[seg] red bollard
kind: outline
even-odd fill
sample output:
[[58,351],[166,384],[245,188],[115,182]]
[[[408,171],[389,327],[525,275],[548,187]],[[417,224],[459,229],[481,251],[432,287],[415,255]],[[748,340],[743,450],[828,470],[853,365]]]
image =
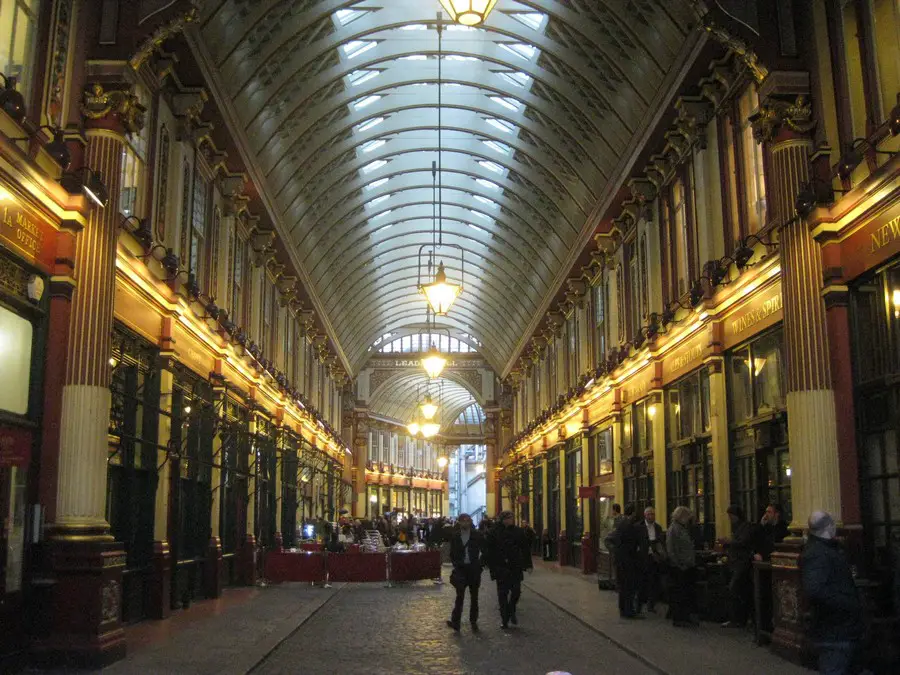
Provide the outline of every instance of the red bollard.
[[594,547],[593,540],[589,532],[585,532],[581,540],[582,560],[582,570],[584,574],[592,574],[596,573],[597,569],[596,553]]
[[558,542],[558,558],[559,566],[569,566],[569,553],[567,535],[566,531],[562,530],[559,535]]

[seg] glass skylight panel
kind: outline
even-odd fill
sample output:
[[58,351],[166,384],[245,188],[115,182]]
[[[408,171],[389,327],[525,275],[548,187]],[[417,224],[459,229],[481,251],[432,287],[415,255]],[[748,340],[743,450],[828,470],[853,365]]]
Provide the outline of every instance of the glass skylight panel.
[[427,26],[424,24],[408,24],[399,28],[402,30],[410,31],[419,30],[423,31],[427,30]]
[[489,140],[487,141],[482,141],[486,146],[493,150],[502,154],[507,155],[511,153],[511,147],[493,140]]
[[474,195],[474,198],[481,203],[486,205],[492,208],[498,208],[498,204],[492,200],[487,198],[480,195]]
[[501,188],[499,185],[493,182],[486,179],[481,178],[477,178],[476,182],[483,187],[490,190],[500,190]]
[[371,190],[376,188],[387,183],[391,179],[387,178],[383,178],[372,182],[363,187],[364,190]]
[[358,100],[352,104],[355,110],[359,110],[364,108],[374,103],[383,97],[379,95],[370,95]]
[[443,56],[444,60],[451,61],[468,62],[481,61],[478,57],[471,56],[458,54],[450,54]]
[[335,14],[341,26],[345,26],[367,13],[367,10],[342,9],[335,12]]
[[358,70],[352,72],[348,77],[351,86],[357,86],[376,77],[381,73],[377,70]]
[[508,14],[510,17],[535,30],[539,30],[543,23],[546,15],[540,13],[518,12]]
[[496,163],[486,160],[479,160],[478,163],[479,165],[488,170],[495,173],[502,174],[504,170],[503,167]]
[[510,110],[518,112],[521,109],[522,105],[519,101],[510,97],[491,96],[490,99],[495,102]]
[[399,58],[399,60],[416,61],[423,61],[428,59],[427,55],[423,54],[413,54],[411,55],[407,55]]
[[494,219],[481,212],[471,209],[470,208],[470,213],[477,217],[490,222],[493,223]]
[[455,23],[451,23],[443,28],[448,31],[461,32],[470,32],[480,30],[479,28],[472,26],[468,26],[460,24]]
[[530,86],[532,79],[529,75],[518,71],[513,71],[509,72],[498,72],[497,74],[505,81],[517,87],[526,88]]
[[[386,216],[392,212],[392,211],[393,210],[389,209],[373,216],[370,220],[375,220],[380,219]],[[382,228],[380,229],[386,229],[391,226],[386,226]]]
[[494,118],[486,118],[487,123],[501,131],[505,133],[512,133],[515,129],[515,125],[505,120]]
[[476,225],[469,223],[468,222],[468,227],[480,233],[485,234],[489,234],[483,228],[479,227]]
[[352,59],[373,48],[377,45],[377,41],[363,41],[355,40],[342,45],[342,49],[345,55],[348,59]]
[[360,148],[363,153],[367,153],[372,151],[386,144],[387,141],[383,139],[376,139],[363,144]]
[[369,173],[388,164],[386,160],[376,160],[362,167],[361,171],[364,173]]
[[[374,234],[380,233],[389,229],[393,227],[393,223],[382,226],[376,230],[375,230]],[[389,211],[387,211],[382,214],[377,215],[373,220],[379,218],[384,215],[388,215]]]
[[393,195],[390,194],[386,195],[382,195],[373,199],[366,203],[366,207],[369,208],[373,207],[378,204],[390,198]]
[[537,50],[534,46],[523,43],[499,43],[500,47],[516,56],[525,60],[529,60],[536,54]]
[[376,126],[384,121],[385,117],[376,117],[359,124],[355,129],[358,132],[364,132]]

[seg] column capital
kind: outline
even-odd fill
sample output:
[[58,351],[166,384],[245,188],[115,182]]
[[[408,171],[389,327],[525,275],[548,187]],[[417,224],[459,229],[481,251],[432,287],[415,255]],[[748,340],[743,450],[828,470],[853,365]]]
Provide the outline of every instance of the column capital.
[[813,118],[811,105],[809,99],[810,91],[809,74],[802,71],[773,71],[760,86],[760,108],[750,116],[754,137],[759,142],[773,142],[780,132],[787,131],[800,136],[808,136],[815,128],[816,122]]

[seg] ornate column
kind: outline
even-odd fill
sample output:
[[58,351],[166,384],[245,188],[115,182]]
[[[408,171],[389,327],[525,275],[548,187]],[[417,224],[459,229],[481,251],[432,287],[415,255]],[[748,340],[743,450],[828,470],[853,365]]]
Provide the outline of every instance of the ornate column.
[[159,359],[160,369],[160,390],[158,432],[157,442],[160,447],[156,454],[156,465],[161,467],[157,472],[157,488],[155,494],[154,534],[151,585],[148,601],[148,613],[151,618],[158,619],[168,618],[171,613],[171,554],[168,538],[171,492],[171,463],[168,459],[166,450],[162,449],[168,446],[171,436],[171,414],[174,379],[173,371],[174,345],[172,338],[172,318],[164,318],[162,322]]
[[761,110],[752,117],[755,137],[766,143],[769,157],[767,183],[773,217],[781,224],[780,245],[783,287],[789,441],[790,446],[793,518],[789,529],[798,537],[790,537],[772,556],[772,574],[774,617],[773,649],[796,660],[804,648],[806,637],[801,608],[800,551],[802,542],[799,538],[810,512],[821,508],[837,516],[841,513],[835,401],[832,381],[822,288],[822,263],[820,246],[812,237],[806,219],[796,217],[794,205],[802,184],[809,180],[811,156],[813,151],[811,108],[805,98],[809,88],[807,73],[773,72],[760,87]]
[[731,535],[730,521],[725,515],[730,502],[730,474],[727,384],[724,369],[724,361],[721,357],[707,362],[709,370],[710,402],[710,450],[712,454],[713,468],[714,504],[716,519],[716,537],[727,537]]
[[650,393],[648,413],[652,410],[652,454],[654,489],[654,501],[657,520],[663,528],[667,527],[668,512],[667,505],[667,473],[664,394],[662,389],[655,389]]
[[59,429],[59,458],[55,517],[48,528],[52,569],[56,580],[52,609],[51,635],[35,647],[43,657],[90,665],[102,665],[124,657],[125,644],[121,621],[122,572],[126,561],[121,543],[114,541],[106,518],[108,431],[111,398],[109,357],[114,305],[116,249],[120,219],[119,197],[122,149],[126,133],[138,131],[143,125],[142,110],[128,91],[106,92],[97,84],[85,98],[84,113],[90,118],[83,164],[101,175],[111,197],[105,208],[94,207],[75,245],[74,268],[75,286],[72,296],[65,371],[60,374],[63,382]]
[[221,514],[222,502],[221,469],[218,465],[222,459],[222,435],[219,430],[225,418],[226,389],[222,369],[223,363],[218,359],[215,364],[215,371],[210,374],[212,385],[213,406],[216,416],[215,427],[216,431],[212,441],[213,465],[211,472],[210,484],[213,490],[211,500],[211,520],[210,539],[207,546],[204,573],[205,590],[207,597],[214,598],[221,596],[223,584],[223,555],[221,541]]
[[503,507],[500,503],[499,478],[497,474],[497,435],[499,427],[498,410],[494,409],[485,409],[486,421],[485,431],[486,451],[485,473],[486,485],[486,515],[492,518],[496,516]]
[[[247,466],[251,468],[248,473],[247,482],[246,533],[244,541],[240,543],[238,551],[239,560],[237,565],[239,582],[244,585],[254,585],[256,580],[256,548],[255,525],[255,505],[257,485],[256,475],[258,471],[252,442],[249,447],[250,454],[247,459]],[[257,413],[253,411],[248,424],[248,432],[251,438],[256,436],[258,425]],[[250,398],[252,402],[256,392],[252,388]]]
[[[558,474],[559,488],[559,502],[558,506],[559,520],[558,544],[558,562],[560,566],[568,565],[569,557],[569,545],[567,527],[567,504],[568,500],[567,489],[567,467],[566,446],[564,434],[560,433],[560,437],[564,441],[558,446],[559,468]],[[564,429],[560,426],[560,432]]]
[[623,435],[621,389],[619,388],[614,391],[614,399],[612,407],[613,413],[613,419],[611,424],[613,439],[614,494],[615,502],[622,505],[624,500],[624,471],[622,453],[621,449],[622,445]]
[[820,247],[811,234],[805,219],[796,217],[794,203],[803,183],[810,179],[810,164],[813,151],[811,108],[805,97],[808,91],[808,76],[804,73],[773,72],[761,87],[762,108],[753,119],[755,136],[766,143],[769,156],[768,185],[773,216],[781,223],[780,244],[783,285],[788,421],[792,477],[793,531],[802,531],[812,510],[823,509],[837,516],[841,514],[835,405],[822,288],[822,260]]

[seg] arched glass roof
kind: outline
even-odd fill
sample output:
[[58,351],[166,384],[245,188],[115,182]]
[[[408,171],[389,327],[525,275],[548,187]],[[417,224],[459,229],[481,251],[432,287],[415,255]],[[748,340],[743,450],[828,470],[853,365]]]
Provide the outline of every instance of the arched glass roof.
[[[446,24],[441,54],[442,227],[444,247],[439,253],[452,280],[460,281],[460,249],[465,250],[465,289],[444,321],[478,340],[480,352],[499,373],[512,357],[531,320],[542,311],[594,228],[593,213],[626,173],[631,150],[653,115],[672,73],[685,61],[693,36],[689,0],[499,0],[485,27],[472,29]],[[438,0],[221,0],[206,4],[201,25],[202,42],[259,176],[321,311],[326,313],[337,342],[355,370],[363,365],[375,340],[424,319],[424,300],[416,290],[419,247],[432,241],[432,163],[438,160]]]

